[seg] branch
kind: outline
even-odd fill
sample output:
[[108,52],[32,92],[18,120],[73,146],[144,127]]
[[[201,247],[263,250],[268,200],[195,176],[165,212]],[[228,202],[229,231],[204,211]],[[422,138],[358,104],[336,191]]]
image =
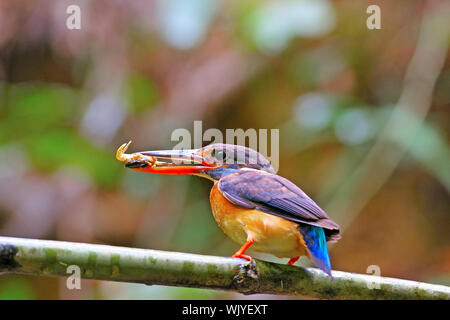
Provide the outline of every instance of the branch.
[[90,279],[176,286],[229,290],[246,294],[263,293],[334,299],[450,299],[450,287],[397,279],[334,271],[332,279],[318,269],[283,265],[257,260],[251,263],[238,259],[152,250],[66,242],[4,237],[0,237],[0,273],[14,273],[53,276],[68,276],[67,269],[68,265],[76,265],[80,267],[82,278]]

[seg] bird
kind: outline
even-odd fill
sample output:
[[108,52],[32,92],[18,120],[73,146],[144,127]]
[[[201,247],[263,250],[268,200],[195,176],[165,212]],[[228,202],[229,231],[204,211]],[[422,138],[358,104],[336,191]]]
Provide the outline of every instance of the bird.
[[279,258],[289,258],[288,265],[292,265],[302,256],[306,256],[319,268],[329,276],[332,277],[329,253],[327,247],[327,242],[335,242],[340,239],[340,230],[338,225],[304,192],[296,185],[284,177],[277,175],[269,160],[253,149],[238,145],[215,143],[196,149],[143,151],[126,154],[131,141],[119,147],[116,154],[117,160],[125,162],[125,167],[141,172],[165,174],[194,175],[209,179],[214,183],[210,193],[210,202],[214,219],[226,235],[241,246],[231,257],[252,261],[252,257],[246,254],[246,249],[272,254]]

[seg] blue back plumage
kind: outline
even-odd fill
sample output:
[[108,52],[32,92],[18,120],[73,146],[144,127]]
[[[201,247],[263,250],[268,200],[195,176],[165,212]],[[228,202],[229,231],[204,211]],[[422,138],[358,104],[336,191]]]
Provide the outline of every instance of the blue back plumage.
[[327,248],[325,234],[323,228],[311,225],[301,224],[299,227],[300,233],[301,233],[307,247],[311,259],[317,266],[331,277],[331,267],[329,255]]

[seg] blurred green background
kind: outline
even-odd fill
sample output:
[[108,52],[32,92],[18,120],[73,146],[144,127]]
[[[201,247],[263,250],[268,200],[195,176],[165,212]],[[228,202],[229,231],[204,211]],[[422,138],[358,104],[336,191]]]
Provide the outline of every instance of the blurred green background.
[[[132,138],[131,151],[172,148],[171,133],[176,128],[192,129],[194,120],[203,120],[203,128],[280,129],[280,174],[297,184],[342,226],[342,239],[330,248],[333,269],[362,273],[371,265],[379,265],[382,275],[450,285],[450,153],[449,149],[450,59],[446,56],[449,39],[449,2],[409,0],[364,1],[288,0],[284,1],[220,0],[173,0],[145,1],[95,0],[47,1],[5,0],[0,2],[0,235],[94,243],[228,256],[238,248],[217,226],[211,214],[208,198],[211,182],[196,177],[148,175],[127,170],[114,158],[117,147]],[[82,280],[82,290],[66,290],[65,279],[11,275],[0,277],[0,299],[236,299],[244,295],[219,291],[126,284]],[[368,30],[366,8],[372,3],[381,6],[382,30]],[[81,7],[81,30],[66,29],[66,8],[73,3]],[[286,261],[254,252],[253,256],[282,263]],[[304,257],[299,264],[310,265]]]

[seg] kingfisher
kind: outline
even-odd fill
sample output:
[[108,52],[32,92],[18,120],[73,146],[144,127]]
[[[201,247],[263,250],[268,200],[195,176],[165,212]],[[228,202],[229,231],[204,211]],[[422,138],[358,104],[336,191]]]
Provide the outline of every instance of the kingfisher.
[[245,146],[215,143],[198,149],[145,151],[126,154],[131,141],[118,148],[116,155],[117,160],[125,162],[126,167],[137,171],[150,173],[184,175],[195,175],[212,180],[214,184],[210,193],[210,202],[214,219],[226,235],[241,246],[231,257],[252,261],[252,257],[244,253],[251,246],[252,250],[272,254],[279,258],[289,258],[288,265],[292,265],[302,256],[308,256],[315,265],[331,277],[331,265],[327,245],[328,241],[335,242],[340,238],[339,227],[317,204],[296,185],[285,178],[276,174],[269,160],[258,152]]

